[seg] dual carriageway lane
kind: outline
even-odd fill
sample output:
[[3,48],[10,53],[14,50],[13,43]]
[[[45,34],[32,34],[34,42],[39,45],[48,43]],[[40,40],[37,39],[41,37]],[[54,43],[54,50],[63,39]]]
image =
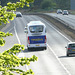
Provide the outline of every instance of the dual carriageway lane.
[[[18,54],[19,57],[31,57],[32,55],[36,55],[38,57],[38,61],[34,62],[31,63],[31,65],[26,67],[27,66],[22,67],[22,69],[30,69],[30,68],[34,71],[35,75],[57,75],[55,74],[60,75],[75,75],[75,71],[74,73],[75,68],[74,65],[75,67],[74,61],[75,63],[75,57],[66,57],[66,52],[65,47],[67,44],[67,43],[71,41],[72,40],[70,40],[63,35],[63,34],[58,31],[56,27],[52,27],[54,26],[49,22],[44,19],[34,15],[23,15],[23,17],[21,18],[15,18],[15,20],[11,22],[11,24],[5,31],[6,33],[9,29],[9,32],[13,33],[13,36],[10,36],[5,38],[6,40],[6,45],[4,47],[0,48],[1,52],[2,51],[6,49],[9,49],[11,47],[16,43],[23,44],[25,45],[25,49],[27,44],[26,34],[24,32],[24,28],[26,24],[27,26],[27,23],[33,20],[39,20],[46,24],[47,28],[47,50],[39,51],[40,50],[36,51],[28,51],[27,49]],[[13,38],[13,42],[12,40]]]

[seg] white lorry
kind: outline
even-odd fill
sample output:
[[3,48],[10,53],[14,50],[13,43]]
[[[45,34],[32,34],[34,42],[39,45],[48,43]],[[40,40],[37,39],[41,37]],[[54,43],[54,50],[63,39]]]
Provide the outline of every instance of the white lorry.
[[28,50],[30,50],[34,48],[39,49],[47,49],[47,45],[46,41],[47,43],[46,34],[46,28],[45,24],[40,21],[30,21],[27,25],[27,27],[25,27],[25,33],[27,33],[27,44]]

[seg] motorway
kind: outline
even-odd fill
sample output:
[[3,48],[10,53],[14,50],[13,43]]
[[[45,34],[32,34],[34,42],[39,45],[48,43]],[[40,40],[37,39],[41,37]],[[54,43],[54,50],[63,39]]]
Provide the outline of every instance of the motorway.
[[64,23],[68,26],[75,30],[75,15],[70,15],[72,14],[66,15],[59,14],[53,13],[44,13],[51,16],[55,18]]
[[[21,58],[22,57],[31,57],[32,55],[36,55],[38,57],[38,61],[34,62],[30,62],[32,63],[28,66],[27,65],[19,68],[22,68],[20,69],[26,70],[31,69],[33,70],[35,74],[33,75],[75,75],[75,58],[74,56],[70,57],[66,57],[66,52],[65,45],[66,47],[67,43],[73,41],[71,40],[67,37],[65,36],[67,35],[64,35],[57,30],[59,28],[57,28],[48,21],[47,21],[44,19],[40,17],[33,15],[23,15],[23,17],[22,18],[18,17],[20,18],[16,18],[12,21],[11,22],[10,26],[6,29],[5,28],[4,32],[8,32],[9,31],[11,33],[13,33],[13,36],[11,36],[4,38],[6,41],[6,42],[5,46],[0,48],[0,52],[4,52],[3,51],[8,49],[12,47],[13,45],[17,43],[25,45],[25,50],[18,54],[16,55]],[[47,28],[47,50],[28,51],[27,48],[27,43],[26,34],[24,32],[24,28],[27,24],[29,22],[35,20],[39,20],[43,22],[43,24],[44,22]]]

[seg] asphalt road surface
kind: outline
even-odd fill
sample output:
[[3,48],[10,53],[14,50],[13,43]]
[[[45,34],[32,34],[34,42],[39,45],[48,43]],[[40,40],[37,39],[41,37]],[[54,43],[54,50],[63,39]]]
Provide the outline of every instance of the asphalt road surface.
[[[74,56],[70,57],[66,57],[66,52],[65,45],[66,47],[67,43],[73,41],[67,38],[69,37],[66,37],[66,35],[64,35],[58,31],[56,27],[49,22],[42,18],[34,15],[23,15],[22,19],[21,17],[16,18],[13,20],[8,28],[4,30],[4,32],[8,32],[9,31],[11,33],[13,33],[13,36],[11,36],[4,38],[6,41],[6,42],[5,46],[0,48],[0,52],[3,52],[5,50],[10,49],[13,45],[17,43],[25,45],[25,50],[18,54],[16,55],[21,58],[22,57],[31,57],[32,55],[36,55],[38,57],[38,61],[34,62],[30,62],[32,63],[28,66],[27,65],[19,68],[22,68],[20,69],[26,70],[31,69],[33,70],[35,74],[33,75],[75,75],[75,58]],[[27,24],[29,22],[35,20],[39,20],[43,22],[43,24],[44,22],[47,28],[47,50],[28,51],[27,48],[27,43],[26,34],[24,32],[24,28]]]
[[64,23],[68,26],[75,30],[75,15],[70,15],[72,14],[66,15],[59,14],[53,13],[44,13],[48,15],[49,15],[58,19]]

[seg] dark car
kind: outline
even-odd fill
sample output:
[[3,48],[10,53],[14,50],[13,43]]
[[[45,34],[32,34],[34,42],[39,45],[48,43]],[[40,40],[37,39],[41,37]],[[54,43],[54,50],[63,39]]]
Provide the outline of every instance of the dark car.
[[16,12],[16,17],[22,17],[22,14],[20,12]]
[[67,51],[67,56],[72,55],[70,54],[75,54],[75,42],[69,42],[71,43],[67,43],[69,44],[65,47]]

